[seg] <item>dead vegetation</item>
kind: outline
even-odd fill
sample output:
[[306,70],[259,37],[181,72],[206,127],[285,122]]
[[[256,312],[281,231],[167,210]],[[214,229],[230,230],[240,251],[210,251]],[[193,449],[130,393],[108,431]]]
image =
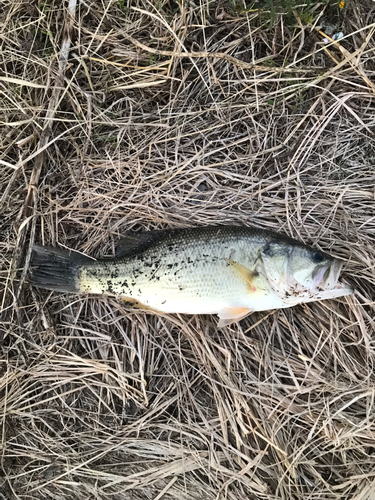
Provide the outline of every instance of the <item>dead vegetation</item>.
[[[375,101],[375,4],[369,0],[351,0],[342,10],[332,2],[264,12],[246,2],[116,0],[112,1],[1,1],[1,61],[0,88],[2,135],[0,154],[1,239],[1,305],[0,416],[1,422],[0,499],[123,499],[302,500],[334,499],[370,500],[374,498],[375,378],[374,373]],[[126,312],[112,299],[51,294],[29,288],[26,270],[33,242],[77,249],[94,256],[113,254],[116,239],[125,231],[216,223],[254,224],[282,231],[346,259],[345,279],[357,289],[353,297],[253,315],[236,326],[218,330],[216,317],[153,316]],[[345,34],[338,44],[322,44],[327,20]]]

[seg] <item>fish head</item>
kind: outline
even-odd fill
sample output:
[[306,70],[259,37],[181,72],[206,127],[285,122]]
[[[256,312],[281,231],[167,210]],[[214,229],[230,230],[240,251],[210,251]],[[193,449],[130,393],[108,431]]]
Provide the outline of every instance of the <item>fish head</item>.
[[261,255],[264,272],[273,289],[288,302],[292,302],[295,297],[295,303],[300,302],[335,297],[352,293],[351,289],[343,286],[338,281],[344,262],[314,248],[298,244],[294,244],[286,241],[268,243],[262,250]]

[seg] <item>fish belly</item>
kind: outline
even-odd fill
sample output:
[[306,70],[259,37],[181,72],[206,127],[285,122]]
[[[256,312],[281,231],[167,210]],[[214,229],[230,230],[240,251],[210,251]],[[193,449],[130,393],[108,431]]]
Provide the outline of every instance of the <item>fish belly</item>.
[[211,263],[201,259],[186,265],[184,261],[160,265],[156,272],[144,272],[130,283],[136,285],[127,290],[119,290],[120,294],[135,299],[140,303],[152,309],[168,313],[205,314],[217,313],[223,306],[230,304],[246,306],[246,282],[233,275],[224,261]]
[[255,283],[255,288],[250,290],[245,280],[235,272],[231,266],[220,266],[216,265],[211,268],[198,267],[186,273],[179,273],[171,275],[167,274],[157,282],[159,286],[154,283],[144,282],[138,289],[134,289],[133,294],[139,302],[150,308],[168,313],[205,314],[218,314],[222,311],[229,308],[246,308],[252,311],[259,311],[283,307],[283,303],[279,296],[260,278]]

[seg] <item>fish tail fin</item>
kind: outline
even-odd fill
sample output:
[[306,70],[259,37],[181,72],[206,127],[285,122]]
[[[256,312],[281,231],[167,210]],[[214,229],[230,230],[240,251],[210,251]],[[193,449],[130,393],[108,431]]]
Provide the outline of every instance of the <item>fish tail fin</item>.
[[91,259],[81,254],[67,250],[52,247],[34,246],[31,263],[31,271],[30,284],[36,287],[61,292],[79,293],[80,289],[79,282],[80,268],[83,264],[92,263]]

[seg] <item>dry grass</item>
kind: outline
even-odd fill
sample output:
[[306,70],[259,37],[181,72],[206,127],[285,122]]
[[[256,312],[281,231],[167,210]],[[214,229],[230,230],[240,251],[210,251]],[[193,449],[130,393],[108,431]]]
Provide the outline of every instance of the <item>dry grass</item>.
[[[374,3],[369,0],[352,0],[341,13],[320,3],[312,13],[312,21],[333,15],[347,38],[326,48],[318,30],[307,25],[298,7],[292,15],[277,15],[272,26],[266,13],[241,8],[241,2],[196,0],[182,3],[163,0],[85,1],[69,2],[2,0],[0,89],[2,134],[0,154],[1,227],[0,232],[1,340],[0,391],[1,446],[0,499],[200,500],[285,499],[375,499],[374,263],[375,259],[375,124]],[[125,230],[175,227],[213,223],[249,223],[282,231],[348,260],[344,277],[357,291],[353,297],[253,315],[236,326],[218,330],[214,317],[157,316],[127,313],[114,300],[44,293],[28,287],[26,270],[33,241],[76,249],[94,255],[113,255],[115,241]]]

